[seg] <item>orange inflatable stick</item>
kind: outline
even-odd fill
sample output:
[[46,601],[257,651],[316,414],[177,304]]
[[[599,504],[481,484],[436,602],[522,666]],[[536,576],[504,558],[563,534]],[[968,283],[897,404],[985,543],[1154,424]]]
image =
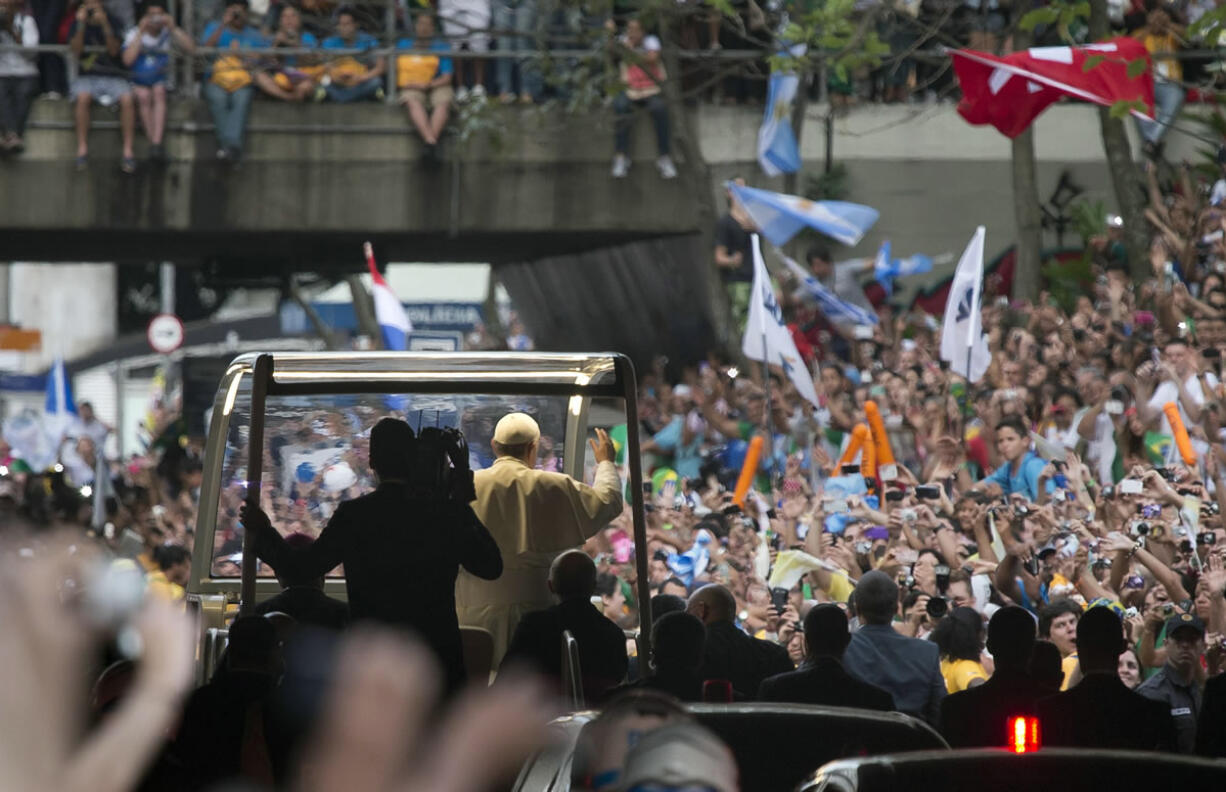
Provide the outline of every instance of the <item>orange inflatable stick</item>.
[[879,408],[875,401],[869,400],[865,402],[865,410],[868,423],[875,445],[877,464],[881,466],[894,465],[895,461]]
[[847,447],[838,463],[839,469],[844,465],[853,464],[857,456],[866,442],[871,442],[871,437],[868,426],[864,424],[857,424],[853,429],[852,436]]
[[755,435],[751,440],[735,487],[733,502],[743,509],[746,497],[752,486],[754,478],[757,473],[764,446],[764,438],[760,435]]
[[1167,402],[1163,408],[1165,414],[1172,428],[1176,445],[1185,464],[1190,468],[1195,468],[1197,461],[1197,455],[1191,445],[1190,439],[1179,412],[1177,405],[1173,402]]
[[875,480],[877,476],[877,444],[875,441],[875,432],[869,427],[870,436],[863,444],[861,455],[861,475],[866,478],[871,478]]

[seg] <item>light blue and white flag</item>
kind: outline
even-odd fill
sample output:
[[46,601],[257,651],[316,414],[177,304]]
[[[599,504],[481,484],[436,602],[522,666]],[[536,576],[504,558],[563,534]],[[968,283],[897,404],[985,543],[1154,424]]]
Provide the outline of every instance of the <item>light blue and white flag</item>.
[[833,323],[845,325],[874,325],[878,323],[878,318],[875,313],[844,300],[831,290],[826,287],[814,276],[789,257],[781,256],[789,269],[797,278],[808,295],[814,299],[827,319]]
[[790,332],[783,321],[782,313],[762,257],[760,238],[755,234],[752,238],[754,261],[754,275],[749,309],[742,350],[747,358],[779,366],[795,385],[800,395],[816,407],[821,408],[810,372],[800,355]]
[[47,375],[45,391],[44,416],[44,430],[51,441],[56,448],[77,421],[77,411],[72,392],[71,382],[67,375],[63,359],[57,358]]
[[768,176],[774,177],[786,173],[795,173],[801,168],[801,159],[791,120],[795,98],[799,85],[799,76],[794,72],[776,72],[770,76],[764,117],[758,133],[758,160],[763,171]]
[[856,245],[879,218],[879,212],[871,207],[840,201],[813,201],[805,198],[742,186],[729,182],[728,187],[765,238],[777,247],[785,244],[803,228],[808,226],[848,246]]
[[883,287],[887,295],[892,295],[895,278],[930,272],[934,263],[931,258],[918,254],[902,259],[894,259],[891,254],[891,243],[887,240],[882,243],[875,261],[874,272],[876,279]]

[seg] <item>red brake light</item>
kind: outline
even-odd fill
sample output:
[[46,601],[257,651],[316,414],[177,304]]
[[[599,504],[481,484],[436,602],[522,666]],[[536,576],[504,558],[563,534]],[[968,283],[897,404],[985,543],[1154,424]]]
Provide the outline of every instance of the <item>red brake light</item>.
[[1013,752],[1019,754],[1037,751],[1041,747],[1039,720],[1036,716],[1016,716],[1008,719],[1007,732],[1007,747]]

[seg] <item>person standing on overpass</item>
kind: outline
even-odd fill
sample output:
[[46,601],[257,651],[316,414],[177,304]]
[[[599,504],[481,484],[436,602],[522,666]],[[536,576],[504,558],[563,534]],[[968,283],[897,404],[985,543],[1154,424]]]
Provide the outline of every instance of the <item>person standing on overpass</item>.
[[490,467],[473,474],[477,498],[472,508],[498,544],[505,565],[498,580],[484,580],[462,571],[456,583],[456,601],[460,624],[488,629],[494,640],[493,666],[497,667],[523,614],[550,607],[554,603],[547,582],[551,562],[562,552],[579,547],[621,513],[623,506],[620,477],[614,462],[615,449],[606,431],[596,429],[597,440],[589,441],[597,464],[593,487],[559,473],[534,470],[541,432],[535,419],[523,413],[509,413],[497,423],[491,443],[496,459]]

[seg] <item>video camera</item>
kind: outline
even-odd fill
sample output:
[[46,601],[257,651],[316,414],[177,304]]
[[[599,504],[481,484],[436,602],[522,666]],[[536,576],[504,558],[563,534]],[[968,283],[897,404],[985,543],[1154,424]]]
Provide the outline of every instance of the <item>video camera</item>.
[[473,474],[470,468],[468,444],[461,431],[450,427],[442,428],[426,427],[418,434],[410,461],[408,481],[408,490],[412,496],[431,500],[452,500],[467,504],[476,498],[473,482]]

